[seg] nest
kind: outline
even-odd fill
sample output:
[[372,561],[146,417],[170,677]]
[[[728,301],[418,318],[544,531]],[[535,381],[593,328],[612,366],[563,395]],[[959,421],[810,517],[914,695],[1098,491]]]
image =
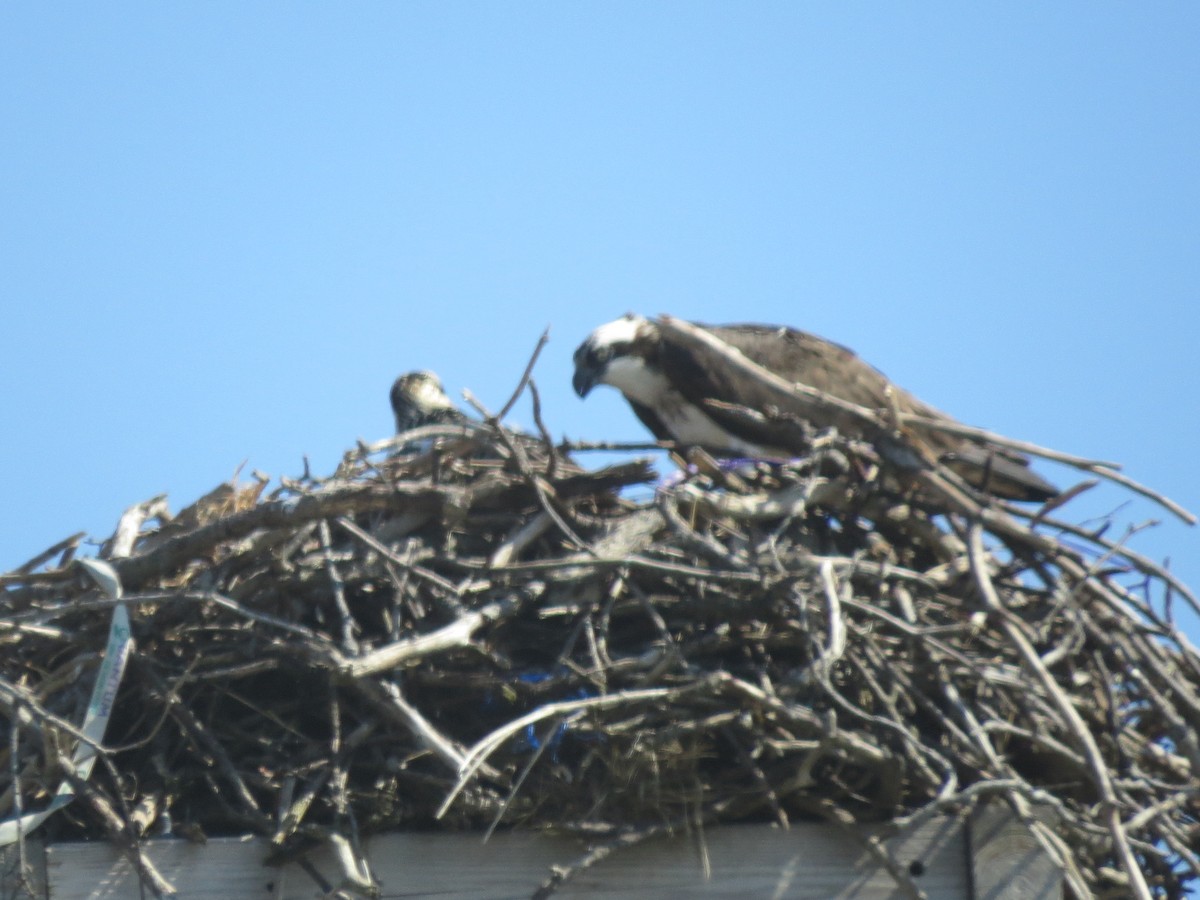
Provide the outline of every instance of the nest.
[[[1061,865],[1073,894],[1181,897],[1200,871],[1200,659],[1172,623],[1170,603],[1196,601],[1170,574],[1106,536],[1110,522],[1087,528],[978,497],[939,471],[896,472],[867,445],[826,432],[800,460],[714,465],[703,458],[659,486],[647,459],[588,470],[577,462],[598,445],[562,445],[504,428],[492,417],[475,424],[431,426],[349,452],[331,477],[225,484],[173,518],[161,498],[131,508],[100,553],[123,592],[105,591],[73,559],[79,535],[0,579],[0,706],[11,741],[0,762],[3,816],[44,807],[65,778],[79,798],[45,826],[54,839],[108,836],[124,846],[153,887],[156,875],[137,844],[147,834],[268,836],[285,860],[323,841],[389,829],[526,827],[588,835],[598,853],[653,834],[723,822],[811,819],[901,827],[1003,801]],[[134,645],[93,776],[81,779],[70,762],[116,604],[129,609]]]

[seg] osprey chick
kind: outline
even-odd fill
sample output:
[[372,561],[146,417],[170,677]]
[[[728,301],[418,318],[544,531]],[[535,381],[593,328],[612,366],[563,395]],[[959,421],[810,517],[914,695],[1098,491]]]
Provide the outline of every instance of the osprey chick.
[[[620,390],[638,417],[658,439],[702,447],[715,454],[727,456],[790,457],[802,451],[793,428],[766,414],[761,421],[720,407],[722,403],[765,414],[778,400],[761,384],[710,351],[705,355],[693,341],[677,340],[655,322],[632,314],[597,328],[575,351],[573,387],[582,399],[596,384],[607,384]],[[949,422],[956,421],[898,387],[847,348],[811,334],[786,327],[748,324],[712,326],[693,324],[787,382],[806,385],[835,398],[872,410],[891,409]],[[928,453],[974,485],[998,497],[1024,501],[1043,501],[1058,495],[1057,489],[1028,468],[1029,459],[1006,448],[924,428],[918,438]],[[810,412],[805,418],[817,428],[835,426],[848,437],[865,438],[861,421],[852,417]]]
[[391,389],[390,400],[395,419],[397,433],[402,433],[425,425],[438,424],[458,424],[467,421],[467,417],[456,408],[445,392],[438,375],[426,370],[417,370],[403,375],[396,379]]

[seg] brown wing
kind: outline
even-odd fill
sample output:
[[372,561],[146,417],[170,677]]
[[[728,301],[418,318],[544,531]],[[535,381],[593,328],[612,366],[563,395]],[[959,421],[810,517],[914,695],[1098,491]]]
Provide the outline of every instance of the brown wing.
[[886,390],[890,382],[882,373],[862,360],[848,348],[809,333],[790,328],[755,325],[730,325],[726,326],[706,326],[710,332],[738,350],[753,361],[788,381],[803,383],[838,398],[871,409],[887,405]]
[[[795,329],[755,325],[731,325],[723,326],[701,326],[760,365],[788,381],[806,384],[846,401],[875,410],[886,403],[887,378],[844,347]],[[687,400],[704,408],[720,426],[757,444],[801,451],[803,447],[795,445],[795,429],[782,428],[768,420],[756,424],[705,402],[712,399],[762,412],[779,406],[779,397],[754,380],[735,371],[719,356],[697,342],[665,333],[655,362]],[[829,416],[822,418],[819,413],[804,416],[815,427],[837,426],[844,433],[855,435],[860,430],[853,420]]]
[[[812,334],[785,327],[743,324],[702,327],[742,353],[749,359],[788,381],[805,384],[839,399],[876,411],[894,404],[900,411],[953,421],[950,417],[891,383],[886,376],[845,347]],[[665,336],[658,363],[690,401],[702,405],[715,421],[732,433],[742,434],[756,443],[797,450],[795,428],[785,428],[766,420],[758,424],[703,402],[709,398],[763,412],[778,401],[759,384],[731,370],[720,358]],[[971,483],[998,496],[1024,500],[1045,500],[1057,493],[1055,488],[1028,469],[1028,460],[1021,455],[940,432],[925,431],[920,437],[932,458],[940,458]],[[843,434],[870,439],[857,419],[821,412],[805,416],[817,428],[836,426]]]

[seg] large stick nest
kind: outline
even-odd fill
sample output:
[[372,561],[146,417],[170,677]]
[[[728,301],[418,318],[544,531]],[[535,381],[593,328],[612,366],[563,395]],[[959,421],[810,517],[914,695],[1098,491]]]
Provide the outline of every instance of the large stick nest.
[[[136,643],[95,774],[74,784],[80,798],[45,826],[56,839],[110,835],[132,850],[142,835],[257,833],[274,839],[283,859],[332,836],[399,828],[516,826],[582,832],[601,844],[707,823],[801,818],[903,825],[1005,801],[1059,861],[1076,896],[1141,893],[1178,898],[1200,871],[1200,659],[1171,621],[1170,603],[1195,601],[1169,574],[1104,535],[973,496],[934,471],[894,471],[869,447],[827,432],[805,457],[783,464],[699,465],[655,488],[645,460],[587,471],[547,440],[513,432],[489,420],[469,426],[432,426],[349,452],[332,477],[223,485],[174,518],[160,499],[133,507],[102,551],[121,580]],[[3,816],[44,806],[65,777],[115,605],[72,560],[78,536],[0,579],[0,701],[10,745],[0,758]]]

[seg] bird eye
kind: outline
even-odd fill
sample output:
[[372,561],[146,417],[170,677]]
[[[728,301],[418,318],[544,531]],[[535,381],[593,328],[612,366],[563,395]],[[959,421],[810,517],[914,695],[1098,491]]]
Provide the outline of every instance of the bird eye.
[[596,348],[594,352],[594,359],[596,363],[601,364],[606,363],[612,356],[613,351],[611,345],[603,345]]

